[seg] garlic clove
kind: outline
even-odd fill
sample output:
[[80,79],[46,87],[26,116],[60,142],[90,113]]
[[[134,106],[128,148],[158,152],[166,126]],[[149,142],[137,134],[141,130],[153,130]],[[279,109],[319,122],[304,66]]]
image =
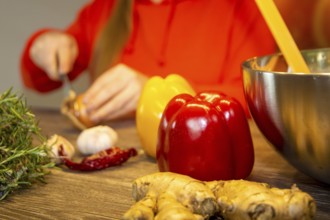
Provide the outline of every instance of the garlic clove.
[[111,127],[107,126],[99,125],[101,126],[97,126],[83,130],[80,134],[77,139],[77,148],[79,152],[85,155],[88,155],[97,153],[101,151],[112,147],[116,144],[118,140],[118,136],[117,132],[113,129]]
[[46,143],[46,144],[51,150],[51,155],[49,155],[53,158],[53,162],[57,163],[55,164],[59,164],[61,163],[61,159],[59,155],[59,151],[61,146],[63,147],[64,154],[68,157],[65,158],[71,159],[73,156],[75,152],[75,149],[73,145],[65,138],[59,135],[55,134],[49,138]]

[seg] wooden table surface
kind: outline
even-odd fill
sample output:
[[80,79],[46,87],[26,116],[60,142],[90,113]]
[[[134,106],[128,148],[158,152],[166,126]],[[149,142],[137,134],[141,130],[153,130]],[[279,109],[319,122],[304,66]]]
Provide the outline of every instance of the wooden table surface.
[[[131,195],[131,184],[133,180],[144,175],[158,171],[155,161],[143,154],[131,159],[123,165],[106,169],[101,171],[84,173],[78,172],[73,172],[66,169],[53,169],[50,175],[46,176],[47,184],[34,184],[31,188],[18,191],[0,202],[0,219],[4,220],[9,219],[105,219],[120,219],[123,214],[132,205],[133,201]],[[298,171],[288,164],[267,142],[260,133],[255,125],[251,120],[250,124],[255,150],[255,165],[249,180],[265,182],[277,187],[284,188],[289,188],[292,184],[296,183],[298,187],[312,195],[316,200],[318,209],[315,219],[330,219],[330,186],[318,182]],[[33,111],[36,115],[43,133],[48,136],[56,134],[62,135],[75,144],[76,139],[80,132],[74,128],[69,121],[56,110],[34,109]],[[133,147],[140,148],[140,144],[135,127],[135,120],[126,120],[109,124],[119,133],[119,141],[118,146],[123,147]]]

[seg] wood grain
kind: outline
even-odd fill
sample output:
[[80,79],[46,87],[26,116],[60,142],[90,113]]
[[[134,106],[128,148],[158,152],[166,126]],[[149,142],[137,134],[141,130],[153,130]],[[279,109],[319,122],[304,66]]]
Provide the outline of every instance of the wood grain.
[[[64,168],[53,169],[50,175],[46,176],[47,184],[34,184],[31,188],[17,191],[6,199],[0,202],[0,219],[4,220],[31,219],[120,219],[123,214],[132,205],[133,201],[131,197],[131,184],[133,180],[144,175],[159,171],[154,160],[148,157],[141,151],[139,155],[120,166],[106,169],[101,171],[84,173],[70,171]],[[255,165],[249,180],[265,182],[277,187],[290,187],[293,183],[297,184],[299,188],[309,193],[315,198],[318,207],[317,214],[315,219],[330,219],[330,186],[318,182],[298,171],[285,161],[268,143],[263,137],[253,122],[250,121],[251,131],[255,148]],[[80,132],[72,126],[70,122],[57,111],[44,109],[33,109],[43,133],[48,136],[55,134],[62,135],[70,140],[74,145],[76,139]],[[119,135],[119,141],[118,146],[123,147],[136,147],[141,150],[139,139],[135,127],[135,120],[125,120],[108,124],[115,129]]]

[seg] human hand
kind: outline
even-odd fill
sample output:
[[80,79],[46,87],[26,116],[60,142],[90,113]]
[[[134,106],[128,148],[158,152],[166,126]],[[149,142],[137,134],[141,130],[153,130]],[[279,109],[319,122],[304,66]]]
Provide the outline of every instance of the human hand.
[[140,73],[123,64],[119,64],[108,70],[98,78],[86,92],[83,101],[86,106],[90,119],[97,123],[122,117],[128,115],[136,110],[137,105],[143,86],[148,78]]
[[78,53],[78,47],[75,39],[71,36],[65,33],[60,32],[56,31],[49,31],[51,32],[46,32],[37,37],[33,43],[30,49],[30,56],[33,62],[40,68],[46,72],[49,77],[53,80],[60,80],[59,73],[63,73],[65,74],[70,72],[77,57]]

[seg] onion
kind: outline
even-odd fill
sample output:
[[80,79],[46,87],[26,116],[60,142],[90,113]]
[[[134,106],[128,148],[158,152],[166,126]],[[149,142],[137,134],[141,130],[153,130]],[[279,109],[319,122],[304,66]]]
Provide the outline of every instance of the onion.
[[95,126],[95,122],[91,121],[86,110],[86,107],[83,102],[83,94],[76,96],[73,91],[68,97],[67,96],[64,100],[62,104],[61,109],[62,114],[66,115],[73,123],[76,127],[82,130],[86,129],[87,128]]

